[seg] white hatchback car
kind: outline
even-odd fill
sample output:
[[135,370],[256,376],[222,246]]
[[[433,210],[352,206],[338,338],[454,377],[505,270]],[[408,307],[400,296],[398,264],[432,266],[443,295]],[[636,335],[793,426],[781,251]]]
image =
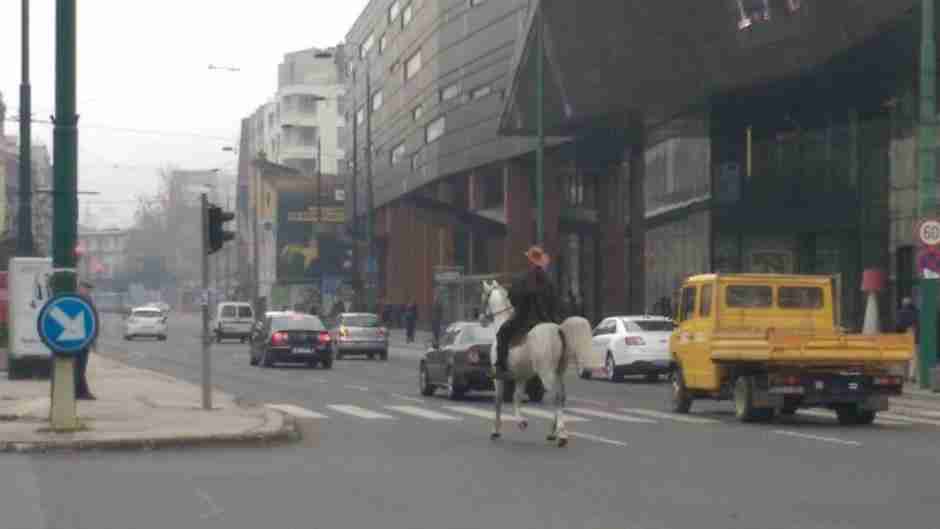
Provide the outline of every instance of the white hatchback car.
[[[607,379],[613,381],[621,381],[624,375],[645,375],[648,381],[656,381],[661,374],[671,373],[671,360],[669,348],[669,338],[675,326],[674,322],[666,317],[656,316],[612,316],[605,319],[593,330],[592,347],[596,353],[606,357],[604,372]],[[582,378],[590,378],[591,371],[581,371]]]
[[137,337],[146,336],[153,337],[161,341],[165,341],[167,337],[167,315],[157,307],[139,307],[132,310],[131,314],[126,319],[124,325],[124,340],[131,340]]

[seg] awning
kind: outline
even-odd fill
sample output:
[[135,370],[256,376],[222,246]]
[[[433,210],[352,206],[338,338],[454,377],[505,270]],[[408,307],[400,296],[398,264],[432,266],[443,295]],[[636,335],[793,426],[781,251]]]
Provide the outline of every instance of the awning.
[[535,79],[536,11],[543,10],[546,63],[544,69],[545,107],[545,135],[567,136],[586,123],[635,119],[647,124],[660,123],[715,95],[792,76],[818,67],[837,55],[894,26],[910,20],[913,9],[921,3],[917,0],[653,0],[595,0],[587,3],[568,0],[533,0],[522,45],[518,48],[511,72],[512,79],[499,127],[503,135],[535,135]]

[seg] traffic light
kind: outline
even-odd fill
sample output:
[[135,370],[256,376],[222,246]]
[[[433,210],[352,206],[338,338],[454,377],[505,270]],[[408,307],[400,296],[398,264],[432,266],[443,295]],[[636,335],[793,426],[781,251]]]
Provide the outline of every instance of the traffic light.
[[233,220],[235,217],[234,213],[223,211],[219,206],[213,205],[209,205],[208,210],[208,254],[212,254],[220,250],[226,242],[234,239],[236,233],[224,230],[224,224]]

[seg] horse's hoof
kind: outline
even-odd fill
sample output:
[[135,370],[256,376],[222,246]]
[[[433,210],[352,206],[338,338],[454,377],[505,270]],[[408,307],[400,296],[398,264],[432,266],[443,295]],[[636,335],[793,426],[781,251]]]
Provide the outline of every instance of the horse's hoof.
[[557,442],[558,446],[559,447],[563,447],[567,446],[568,442],[568,439],[566,438],[559,438]]
[[522,421],[520,421],[518,425],[519,429],[523,431],[527,429],[528,425],[528,421],[524,420]]
[[499,433],[491,433],[490,438],[492,440],[497,440],[501,438],[501,434]]

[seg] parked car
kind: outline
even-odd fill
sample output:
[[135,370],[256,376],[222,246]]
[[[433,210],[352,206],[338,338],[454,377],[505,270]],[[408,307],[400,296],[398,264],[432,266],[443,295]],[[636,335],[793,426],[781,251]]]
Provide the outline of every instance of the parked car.
[[[645,375],[648,381],[657,381],[661,375],[671,373],[671,358],[669,350],[669,339],[676,324],[665,316],[614,316],[606,318],[594,329],[592,343],[596,353],[606,356],[604,373],[609,381],[621,381],[624,375]],[[582,378],[591,378],[591,371],[581,371]]]
[[[449,399],[458,400],[471,390],[485,391],[495,389],[491,373],[490,351],[495,340],[496,326],[484,326],[477,322],[457,322],[447,327],[438,345],[431,344],[419,364],[419,380],[421,393],[426,396],[432,396],[438,388],[446,389]],[[544,395],[544,389],[539,378],[535,377],[526,384],[526,392],[531,402],[541,402]],[[515,385],[511,382],[506,384],[504,400],[511,401]]]
[[124,325],[124,340],[131,340],[135,338],[144,336],[153,337],[164,342],[167,337],[167,317],[160,309],[153,307],[139,307],[133,309],[125,320]]
[[278,363],[305,363],[312,367],[319,365],[326,369],[330,369],[334,360],[330,344],[331,340],[329,333],[320,319],[316,316],[298,313],[279,312],[266,317],[261,327],[251,337],[250,364],[271,367]]
[[251,304],[246,302],[220,302],[216,309],[216,314],[211,325],[217,344],[224,339],[239,339],[243,344],[252,336],[254,321],[254,316]]
[[332,343],[335,358],[340,359],[347,355],[354,354],[366,355],[370,360],[377,356],[382,360],[387,360],[389,346],[387,329],[382,324],[378,316],[370,313],[342,313],[337,318],[331,331]]

